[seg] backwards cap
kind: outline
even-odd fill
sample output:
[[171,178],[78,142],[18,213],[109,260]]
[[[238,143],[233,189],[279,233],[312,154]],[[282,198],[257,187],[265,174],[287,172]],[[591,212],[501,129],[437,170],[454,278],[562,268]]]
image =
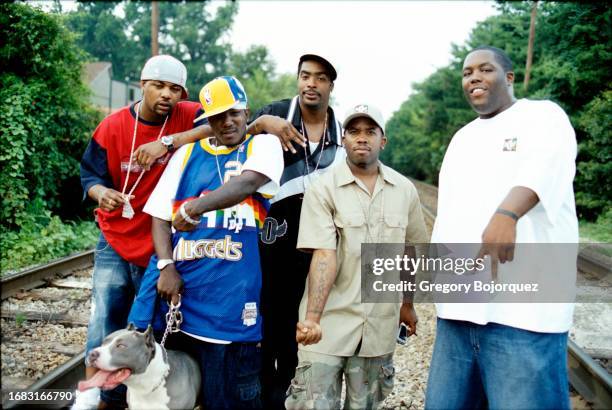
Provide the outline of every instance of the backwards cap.
[[247,97],[244,89],[239,80],[232,76],[223,76],[216,78],[205,85],[201,90],[199,94],[200,100],[204,113],[193,122],[219,114],[231,109],[247,109]]
[[142,70],[140,80],[151,80],[166,81],[181,86],[183,90],[181,97],[183,99],[188,99],[188,92],[186,87],[187,71],[185,66],[177,59],[169,55],[158,55],[150,58],[145,64]]

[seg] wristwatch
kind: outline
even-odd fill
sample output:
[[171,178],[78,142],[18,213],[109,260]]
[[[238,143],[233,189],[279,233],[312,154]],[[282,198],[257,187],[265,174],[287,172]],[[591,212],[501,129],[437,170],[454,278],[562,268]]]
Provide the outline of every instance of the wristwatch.
[[172,259],[159,259],[157,263],[157,268],[160,272],[162,270],[169,265],[174,263],[174,260]]
[[163,146],[164,145],[166,147],[168,152],[172,153],[175,149],[172,136],[162,136],[160,140]]

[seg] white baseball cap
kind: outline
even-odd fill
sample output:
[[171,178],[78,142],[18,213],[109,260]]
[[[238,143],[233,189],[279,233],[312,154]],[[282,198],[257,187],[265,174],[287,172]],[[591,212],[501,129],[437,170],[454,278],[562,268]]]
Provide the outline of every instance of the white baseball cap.
[[142,70],[140,80],[153,80],[166,81],[181,86],[183,90],[181,98],[186,100],[188,97],[188,92],[186,87],[187,71],[185,65],[175,58],[169,55],[158,55],[150,58],[145,64]]
[[370,104],[355,104],[347,111],[345,119],[343,123],[343,127],[345,130],[349,122],[356,118],[361,117],[366,117],[372,119],[381,129],[384,136],[385,132],[385,122],[381,112],[378,108]]

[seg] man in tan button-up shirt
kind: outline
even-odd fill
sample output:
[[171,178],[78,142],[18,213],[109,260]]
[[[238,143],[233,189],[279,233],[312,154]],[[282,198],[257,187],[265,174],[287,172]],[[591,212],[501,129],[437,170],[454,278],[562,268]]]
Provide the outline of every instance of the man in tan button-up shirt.
[[361,303],[361,243],[426,243],[428,239],[417,192],[412,183],[405,177],[379,162],[378,158],[387,141],[382,116],[373,105],[359,104],[349,111],[343,125],[344,129],[343,141],[348,158],[315,181],[306,192],[302,209],[297,248],[314,253],[299,314],[302,321],[297,324],[296,339],[300,343],[298,355],[299,361],[286,403],[287,409],[300,408],[314,409],[325,408],[339,408],[343,372],[347,383],[346,405],[350,408],[376,408],[392,390],[394,372],[392,359],[399,322],[407,324],[411,334],[415,333],[417,318],[411,303]]

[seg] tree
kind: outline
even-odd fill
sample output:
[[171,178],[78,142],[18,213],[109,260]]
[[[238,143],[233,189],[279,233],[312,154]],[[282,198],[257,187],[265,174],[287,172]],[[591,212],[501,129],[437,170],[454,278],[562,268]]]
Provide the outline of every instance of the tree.
[[[576,131],[579,147],[575,185],[577,206],[581,218],[593,219],[610,208],[612,193],[607,182],[612,154],[610,129],[606,121],[612,111],[610,93],[612,74],[609,69],[612,62],[611,40],[612,24],[612,10],[604,3],[558,3],[538,2],[539,13],[531,76],[528,93],[521,87],[514,87],[517,98],[550,99],[560,104],[568,113]],[[435,183],[443,155],[452,135],[462,126],[475,117],[462,95],[460,87],[462,63],[469,50],[481,45],[492,45],[505,50],[514,62],[515,84],[523,82],[524,68],[521,64],[526,58],[531,8],[530,2],[505,2],[498,5],[499,15],[493,16],[478,24],[472,31],[464,46],[453,45],[453,61],[447,66],[439,69],[422,82],[414,85],[414,92],[389,121],[390,149],[384,152],[383,159],[412,176]]]
[[269,55],[267,48],[260,45],[252,46],[243,53],[233,53],[230,58],[228,73],[235,76],[242,82],[248,97],[251,113],[255,113],[259,109],[273,101],[293,96],[296,91],[296,79],[294,75],[290,74],[277,75],[274,63]]
[[115,13],[120,2],[89,2],[79,2],[77,10],[62,16],[65,24],[72,32],[77,34],[77,45],[98,61],[108,61],[112,63],[113,76],[122,79],[129,78],[138,78],[139,67],[143,63],[136,60],[135,50],[140,50],[140,46],[131,42],[126,34],[126,28],[125,20],[119,17]]
[[[187,85],[192,100],[197,100],[197,95],[202,86],[213,78],[227,73],[231,51],[231,46],[223,39],[224,35],[231,26],[238,9],[238,3],[232,2],[218,8],[214,16],[209,12],[208,2],[159,2],[160,37],[159,42],[160,53],[173,55],[182,61],[186,65],[188,74]],[[151,53],[150,46],[151,18],[150,9],[152,4],[144,2],[127,2],[125,6],[125,18],[127,30],[131,33],[130,38],[135,50],[139,50],[138,68],[142,66]]]
[[0,149],[0,159],[3,177],[0,181],[0,193],[2,204],[2,231],[16,229],[27,220],[43,214],[47,209],[70,212],[80,208],[81,192],[79,185],[79,160],[92,131],[100,117],[87,104],[87,91],[80,80],[84,54],[75,44],[74,38],[61,24],[57,16],[48,14],[24,4],[10,4],[2,3],[0,8],[0,81],[3,85],[0,91],[0,128],[5,142]]
[[612,174],[612,152],[610,145],[612,138],[612,130],[608,119],[612,118],[612,90],[607,90],[602,92],[588,104],[576,117],[575,125],[583,136],[579,144],[580,160],[577,165],[577,177],[575,182],[576,194],[576,200],[583,210],[602,210],[596,213],[601,214],[610,209],[610,200],[612,196],[612,185],[607,182]]
[[[253,46],[243,53],[232,52],[230,44],[226,40],[226,35],[238,10],[238,4],[234,1],[217,8],[214,16],[209,9],[210,2],[183,2],[159,2],[159,45],[160,53],[170,54],[178,58],[186,65],[188,73],[187,84],[191,100],[197,100],[199,91],[203,85],[217,76],[231,74],[243,81],[255,108],[267,102],[266,97],[279,98],[293,93],[293,87],[288,87],[288,82],[283,76],[279,77],[275,74],[275,66],[265,46]],[[114,76],[123,79],[127,77],[138,80],[141,67],[151,54],[151,2],[116,2],[112,3],[84,2],[79,4],[77,11],[67,14],[66,19],[68,26],[79,34],[79,44],[96,59],[112,62]],[[125,17],[118,17],[120,7]],[[290,93],[284,94],[290,88]]]

